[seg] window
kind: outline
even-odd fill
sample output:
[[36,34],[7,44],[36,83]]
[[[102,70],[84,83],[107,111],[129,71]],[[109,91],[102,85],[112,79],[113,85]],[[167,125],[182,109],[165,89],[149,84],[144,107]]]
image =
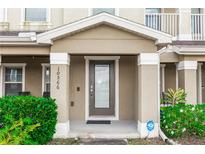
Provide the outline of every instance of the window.
[[156,30],[161,30],[161,16],[160,16],[157,14],[161,12],[161,9],[159,8],[146,8],[146,20],[145,18],[146,24],[145,22],[146,26],[147,26],[151,28],[158,29]]
[[41,65],[43,66],[43,89],[42,87],[43,91],[44,92],[50,92],[50,67],[48,63],[47,65],[45,64]]
[[4,8],[0,8],[0,22],[5,22],[6,20],[6,9]]
[[200,14],[200,8],[192,8],[191,11],[192,14]]
[[92,11],[92,15],[94,15],[105,12],[110,14],[115,15],[116,13],[116,12],[115,8],[93,8]]
[[47,21],[47,9],[45,8],[26,8],[25,11],[25,21],[35,21],[39,22],[43,21]]
[[23,68],[21,67],[5,67],[4,74],[5,75],[4,78],[4,84],[5,96],[11,96],[18,95],[19,92],[22,92],[23,88]]

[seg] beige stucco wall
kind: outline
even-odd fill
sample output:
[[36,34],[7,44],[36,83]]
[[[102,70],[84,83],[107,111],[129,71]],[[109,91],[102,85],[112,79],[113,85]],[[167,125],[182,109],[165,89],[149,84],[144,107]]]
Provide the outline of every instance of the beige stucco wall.
[[33,56],[35,57],[29,56],[3,56],[2,59],[2,63],[26,63],[25,72],[25,89],[26,91],[30,91],[32,95],[37,96],[42,96],[42,68],[41,64],[44,63],[49,63],[49,57],[39,57]]
[[175,63],[173,62],[178,62],[179,60],[179,55],[177,53],[173,52],[168,52],[160,54],[160,62],[162,63],[171,62]]
[[[58,26],[76,21],[89,16],[89,13],[91,9],[87,8],[51,8],[50,11],[50,19],[51,23],[48,25],[45,24],[47,23],[33,25],[32,23],[30,24],[21,23],[23,22],[21,21],[22,15],[22,9],[20,8],[10,8],[7,10],[8,14],[7,16],[8,20],[8,24],[9,30],[32,30],[43,31],[48,29],[57,27]],[[118,8],[119,13],[119,17],[120,16],[139,23],[144,24],[144,8],[120,8],[119,10]],[[5,29],[3,25],[0,25],[0,29],[4,30],[8,30],[6,27]]]
[[177,13],[177,8],[164,8],[162,12],[165,13]]
[[21,23],[21,9],[19,8],[8,8],[7,13],[7,19],[9,23],[9,30],[14,30],[21,29],[20,25]]
[[[119,116],[120,120],[134,120],[134,100],[136,96],[135,93],[134,89],[135,83],[134,85],[135,77],[135,56],[121,56],[119,62],[119,84],[120,92],[119,90],[120,95],[119,102],[120,100],[119,107]],[[70,88],[69,96],[70,94],[69,104],[69,108],[70,120],[84,120],[85,118],[85,60],[83,56],[71,56],[70,71],[70,85],[69,90]],[[74,106],[71,106],[71,101],[74,102]],[[80,87],[80,91],[77,91],[77,87]]]
[[197,102],[197,79],[196,70],[188,69],[184,70],[179,70],[178,72],[179,78],[178,82],[179,80],[179,88],[183,88],[187,94],[187,98],[186,99],[188,104],[196,104]]
[[155,122],[158,122],[158,112],[157,114],[158,108],[158,69],[157,65],[139,65],[138,68],[138,120],[143,123],[144,123],[151,119]]
[[65,24],[79,20],[83,18],[88,17],[88,9],[86,8],[66,8],[61,10],[63,10],[63,24]]
[[129,20],[142,24],[144,24],[145,14],[145,9],[143,8],[120,8],[119,11],[119,16],[120,16]]
[[174,90],[176,89],[176,68],[175,64],[171,63],[173,64],[166,64],[165,69],[165,91],[168,91],[166,90],[170,88]]
[[110,27],[110,26],[103,25],[92,29],[78,33],[72,36],[61,39],[55,40],[52,47],[51,45],[51,52],[58,52],[67,51],[68,53],[75,54],[87,54],[85,53],[92,54],[136,54],[142,52],[153,52],[157,51],[157,48],[154,41],[153,40],[149,40],[139,36],[134,35],[125,31]]
[[205,65],[204,62],[201,68],[202,74],[202,102],[205,102]]
[[185,55],[187,56],[183,56],[182,59],[185,61],[198,61],[205,62],[205,56],[203,55],[189,55],[191,56]]
[[135,67],[136,69],[135,60],[135,56],[121,56],[120,60],[119,61],[119,77],[120,99],[119,97],[120,103],[119,107],[120,109],[120,116],[119,114],[120,120],[134,120],[134,116],[135,109],[134,111],[136,93],[135,90]]
[[[70,81],[69,92],[70,96],[69,101],[70,119],[73,120],[84,120],[85,118],[85,60],[83,56],[71,56],[70,67],[70,78],[69,83]],[[80,91],[77,91],[77,87],[81,88],[80,89]],[[73,104],[75,105],[71,106],[71,102],[75,103]]]
[[[51,64],[51,97],[54,99],[56,99],[57,108],[58,116],[57,114],[58,123],[65,123],[69,121],[69,84],[69,68],[68,64]],[[67,127],[63,128],[66,129],[66,128]],[[58,130],[58,127],[57,128]]]
[[22,55],[49,55],[50,53],[50,47],[45,47],[29,46],[0,46],[0,54],[3,55],[17,55],[15,54]]

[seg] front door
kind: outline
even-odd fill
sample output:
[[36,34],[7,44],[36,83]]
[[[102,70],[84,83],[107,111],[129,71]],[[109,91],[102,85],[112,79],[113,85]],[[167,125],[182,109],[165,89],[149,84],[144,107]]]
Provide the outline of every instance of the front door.
[[115,65],[113,60],[103,61],[105,60],[90,60],[89,67],[89,115],[92,116],[100,116],[98,115],[107,116],[114,116],[115,114],[115,74],[114,70]]

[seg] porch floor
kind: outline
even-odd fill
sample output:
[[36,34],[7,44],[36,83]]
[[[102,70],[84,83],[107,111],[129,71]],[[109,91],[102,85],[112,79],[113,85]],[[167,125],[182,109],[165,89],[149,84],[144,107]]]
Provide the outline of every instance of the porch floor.
[[75,137],[86,138],[139,138],[139,134],[137,130],[137,125],[135,121],[112,121],[111,124],[86,124],[86,122],[84,121],[70,121],[70,131],[68,135],[71,138]]

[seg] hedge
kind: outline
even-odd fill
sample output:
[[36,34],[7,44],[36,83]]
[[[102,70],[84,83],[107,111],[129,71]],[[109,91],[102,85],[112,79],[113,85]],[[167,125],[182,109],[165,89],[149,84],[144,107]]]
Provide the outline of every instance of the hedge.
[[201,137],[205,137],[205,104],[199,104],[195,105],[187,104],[177,104],[173,106],[163,107],[161,109],[161,128],[166,135],[171,138],[177,138],[185,136],[192,136]]
[[3,125],[7,125],[8,121],[4,120],[4,116],[8,115],[13,116],[14,120],[18,120],[21,118],[30,118],[32,122],[30,125],[39,123],[40,127],[36,128],[30,135],[33,141],[34,142],[38,144],[45,144],[51,140],[55,131],[55,126],[57,122],[57,107],[54,99],[49,98],[45,98],[30,96],[5,96],[7,97],[0,98],[0,117],[2,117],[0,121]]

